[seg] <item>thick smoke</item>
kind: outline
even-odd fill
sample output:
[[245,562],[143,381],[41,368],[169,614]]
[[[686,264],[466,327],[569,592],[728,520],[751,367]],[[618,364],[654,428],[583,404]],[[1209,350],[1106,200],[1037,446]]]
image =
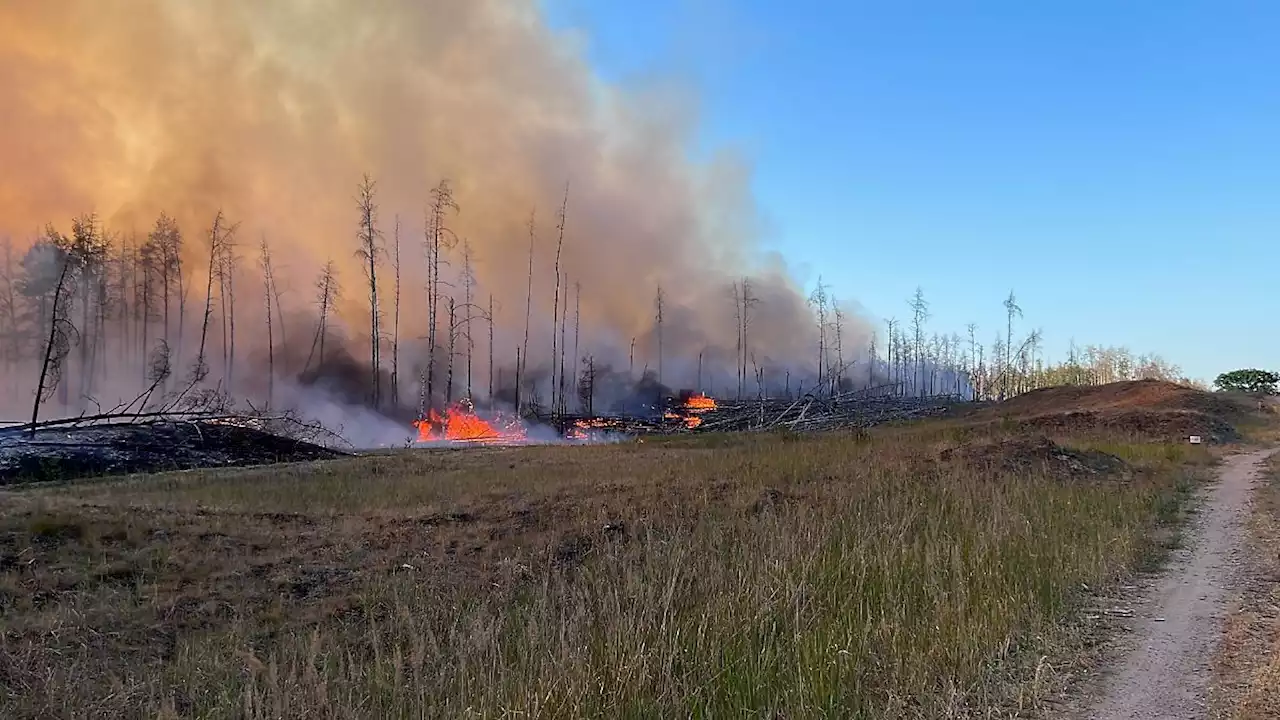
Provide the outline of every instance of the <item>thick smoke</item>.
[[[662,334],[664,383],[687,387],[696,382],[697,365],[721,387],[733,383],[737,337],[732,283],[750,275],[755,298],[749,332],[752,362],[778,374],[814,372],[818,332],[802,291],[785,269],[761,260],[755,244],[761,223],[748,189],[749,168],[729,153],[702,165],[688,160],[691,111],[666,96],[623,92],[596,79],[570,38],[548,29],[535,2],[504,0],[366,0],[64,0],[0,3],[0,229],[22,247],[49,221],[65,229],[73,215],[93,211],[115,232],[146,234],[162,210],[177,219],[186,237],[194,288],[202,289],[204,234],[219,208],[240,225],[241,265],[241,358],[261,359],[262,325],[255,247],[264,234],[273,246],[289,317],[314,318],[312,283],[324,262],[334,260],[346,291],[339,309],[349,338],[368,338],[368,305],[357,250],[356,188],[364,172],[378,181],[379,223],[389,250],[399,217],[405,282],[401,313],[402,396],[412,398],[427,320],[422,240],[431,187],[450,178],[461,212],[447,216],[449,229],[472,246],[476,305],[496,304],[496,362],[509,370],[524,333],[530,213],[537,210],[530,362],[546,365],[550,357],[557,213],[569,186],[561,271],[580,292],[579,350],[615,367],[627,367],[635,340],[635,369],[659,367],[654,296],[659,284],[666,299]],[[475,324],[476,374],[487,374],[487,327]],[[866,337],[866,326],[850,316],[844,331],[846,356]],[[462,253],[457,248],[445,273],[460,304]],[[391,269],[384,262],[382,280],[384,328],[391,318]],[[575,306],[571,300],[567,339],[573,343]],[[293,333],[310,341],[310,318]],[[351,355],[368,354],[351,340]]]

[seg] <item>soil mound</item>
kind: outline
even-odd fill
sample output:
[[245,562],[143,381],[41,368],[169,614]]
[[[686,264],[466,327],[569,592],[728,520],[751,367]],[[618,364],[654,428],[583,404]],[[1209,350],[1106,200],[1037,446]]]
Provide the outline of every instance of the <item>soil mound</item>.
[[1183,442],[1190,435],[1198,435],[1211,443],[1233,442],[1242,438],[1234,425],[1250,413],[1247,404],[1235,398],[1158,380],[1140,380],[1114,383],[1098,386],[1068,386],[1038,389],[981,409],[969,416],[972,421],[1014,422],[1017,426],[1040,432],[1081,432],[1102,431],[1135,437]]
[[1027,416],[1074,411],[1111,411],[1128,410],[1201,412],[1225,419],[1239,417],[1247,411],[1239,402],[1231,398],[1164,381],[1152,380],[1139,380],[1113,383],[1097,386],[1063,386],[1033,390],[982,410],[978,414],[1001,416]]
[[1104,452],[1070,448],[1058,445],[1044,435],[997,441],[978,442],[944,450],[937,457],[941,462],[958,462],[992,473],[1021,473],[1038,472],[1063,481],[1111,478],[1123,479],[1129,476],[1129,467],[1122,459]]

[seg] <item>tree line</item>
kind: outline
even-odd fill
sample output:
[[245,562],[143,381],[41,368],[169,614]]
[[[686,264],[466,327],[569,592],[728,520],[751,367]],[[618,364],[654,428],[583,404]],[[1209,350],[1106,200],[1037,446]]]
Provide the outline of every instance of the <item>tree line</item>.
[[[108,230],[93,213],[73,218],[69,235],[50,224],[20,258],[7,238],[0,247],[0,353],[9,401],[20,401],[23,388],[35,387],[32,417],[53,396],[64,410],[93,404],[104,383],[130,377],[149,400],[197,389],[227,399],[251,393],[263,396],[268,407],[276,401],[276,376],[324,367],[340,327],[333,318],[346,289],[332,257],[316,270],[310,299],[291,301],[265,233],[250,245],[241,239],[241,226],[219,210],[202,231],[190,238],[173,218],[162,212],[145,234]],[[1175,366],[1154,355],[1134,355],[1124,348],[1072,347],[1066,360],[1046,359],[1040,329],[1021,329],[1022,311],[1012,291],[1003,302],[1004,324],[989,347],[977,341],[977,325],[969,324],[964,335],[930,329],[930,306],[921,287],[907,300],[907,319],[887,318],[884,335],[850,338],[850,319],[821,277],[809,297],[816,339],[811,367],[770,367],[753,342],[753,323],[762,302],[745,276],[730,285],[737,339],[732,380],[704,371],[704,353],[698,353],[695,390],[732,397],[841,393],[864,387],[889,386],[894,393],[921,396],[944,395],[997,400],[1048,385],[1105,383],[1123,379],[1154,378],[1190,383]],[[597,361],[580,328],[582,286],[561,269],[569,227],[569,186],[555,214],[554,251],[543,249],[555,279],[547,285],[552,307],[548,358],[531,358],[535,256],[539,254],[537,211],[530,212],[523,334],[511,358],[494,358],[494,320],[498,299],[478,294],[472,245],[449,226],[461,209],[447,178],[430,190],[417,245],[428,319],[409,383],[418,385],[418,415],[460,399],[499,399],[524,411],[564,413],[594,410],[599,387],[648,382],[660,388],[664,383],[666,297],[660,284],[654,288],[652,337],[657,351],[637,374],[633,336],[625,374]],[[404,393],[401,304],[414,291],[403,286],[405,259],[415,254],[400,217],[381,218],[376,181],[367,174],[357,186],[352,253],[359,265],[368,318],[366,403],[373,408],[398,407]],[[251,392],[237,376],[237,287],[250,278],[255,267],[260,306],[255,310],[254,361],[266,364],[265,373],[253,373]],[[727,359],[716,347],[703,352],[722,369]],[[477,353],[477,336],[487,331],[487,359]],[[302,310],[309,326],[298,338]]]

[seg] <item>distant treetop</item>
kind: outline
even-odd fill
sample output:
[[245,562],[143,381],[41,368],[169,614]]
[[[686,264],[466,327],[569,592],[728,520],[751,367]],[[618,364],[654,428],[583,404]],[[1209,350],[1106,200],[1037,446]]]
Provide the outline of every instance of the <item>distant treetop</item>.
[[1271,395],[1277,394],[1277,385],[1280,381],[1280,374],[1271,371],[1256,369],[1240,369],[1221,374],[1217,377],[1214,383],[1219,390]]

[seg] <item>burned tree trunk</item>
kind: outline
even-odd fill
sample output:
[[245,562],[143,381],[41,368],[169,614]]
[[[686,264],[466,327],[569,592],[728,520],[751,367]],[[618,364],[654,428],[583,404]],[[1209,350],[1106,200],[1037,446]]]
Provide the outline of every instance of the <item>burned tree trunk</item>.
[[394,298],[393,321],[391,386],[390,390],[393,406],[399,406],[399,374],[398,370],[400,315],[401,291],[400,236],[400,220],[397,214],[394,221],[393,242]]
[[494,322],[493,295],[490,293],[488,308],[488,328],[489,332],[488,343],[488,397],[491,409],[494,402]]
[[267,384],[267,407],[274,404],[275,353],[273,317],[274,279],[270,252],[266,234],[262,234],[260,246],[260,262],[263,278],[263,291],[267,336],[268,363]]
[[367,282],[370,314],[370,330],[371,398],[372,406],[377,409],[381,404],[380,372],[381,368],[380,349],[380,317],[377,270],[379,258],[383,251],[380,242],[382,235],[376,226],[377,207],[375,198],[376,184],[367,173],[363,178],[358,190],[358,207],[360,214],[358,239],[360,244],[356,254],[361,259]]
[[552,346],[551,361],[552,376],[551,380],[553,413],[558,406],[559,400],[556,389],[556,362],[557,348],[556,335],[559,325],[560,283],[560,262],[564,239],[567,214],[568,185],[566,184],[565,194],[558,216],[558,239],[554,265],[555,283],[553,302],[553,321],[551,339]]
[[426,374],[426,401],[429,406],[434,404],[434,381],[437,347],[438,313],[441,283],[440,278],[440,269],[443,251],[451,247],[456,239],[452,232],[443,224],[447,210],[459,211],[459,207],[454,200],[448,179],[443,179],[431,192],[433,200],[430,219],[428,224],[429,242],[428,252],[430,260],[428,298],[429,303],[428,354]]
[[560,320],[560,344],[559,367],[559,386],[558,393],[559,403],[556,407],[557,414],[564,415],[567,411],[568,402],[566,397],[565,358],[567,352],[566,334],[568,299],[567,272],[564,276],[565,296],[565,301]]
[[51,227],[48,232],[48,238],[60,262],[59,274],[53,293],[51,317],[47,338],[43,348],[41,365],[32,408],[30,434],[33,438],[36,434],[40,405],[49,397],[61,378],[62,364],[71,347],[69,333],[76,331],[69,318],[69,306],[75,260],[72,252],[67,246],[66,238],[58,233]]
[[521,360],[528,357],[533,276],[533,259],[534,253],[536,210],[531,212],[528,225],[529,237],[529,244],[526,309],[523,343],[517,354],[515,400],[517,415],[521,409],[521,395],[524,377],[524,368]]
[[578,378],[579,372],[579,351],[580,329],[580,313],[581,283],[575,283],[575,319],[574,340],[573,363],[572,369],[574,379]]

